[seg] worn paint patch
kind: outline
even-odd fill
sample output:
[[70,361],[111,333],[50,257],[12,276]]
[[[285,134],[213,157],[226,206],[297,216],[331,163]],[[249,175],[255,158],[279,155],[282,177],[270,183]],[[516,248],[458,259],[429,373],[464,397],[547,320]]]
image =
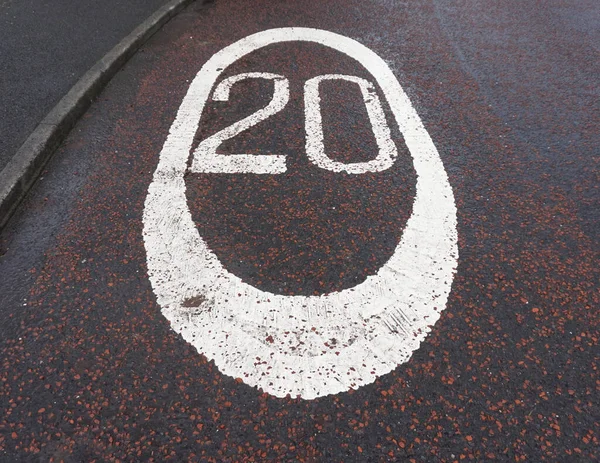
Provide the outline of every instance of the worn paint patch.
[[[219,51],[203,66],[190,86],[172,125],[146,198],[144,213],[144,242],[146,247],[149,277],[162,310],[174,329],[217,365],[222,372],[279,397],[290,395],[309,399],[346,390],[368,384],[410,358],[445,308],[458,258],[455,205],[452,191],[436,148],[404,91],[386,63],[373,52],[354,40],[327,31],[305,28],[280,28],[253,34]],[[417,177],[416,192],[412,212],[401,239],[392,256],[377,272],[355,287],[317,296],[275,294],[255,288],[226,270],[198,233],[186,201],[185,175],[195,134],[205,105],[222,72],[230,65],[251,52],[271,44],[294,41],[318,43],[334,49],[359,62],[372,76],[384,95],[411,154]],[[307,147],[313,163],[327,169],[355,174],[386,169],[396,156],[384,126],[385,121],[370,94],[368,84],[358,80],[381,153],[373,162],[349,169],[328,159],[320,147],[319,121],[314,119],[307,123]],[[265,154],[263,163],[253,171],[245,169],[254,159],[241,158],[239,163],[222,160],[237,172],[255,174],[275,174],[285,171],[284,159],[274,156],[272,165]],[[287,102],[287,88],[282,77],[265,73],[261,76],[275,81],[274,103],[259,117],[269,117]],[[211,168],[204,171],[201,162],[193,164],[192,170],[209,172],[220,169],[216,147],[206,142],[199,150],[211,159]],[[308,85],[308,110],[315,114],[318,104],[318,80]],[[218,87],[217,98],[224,98],[231,81]],[[197,310],[190,310],[191,300],[200,303]],[[352,76],[328,76],[350,80]]]

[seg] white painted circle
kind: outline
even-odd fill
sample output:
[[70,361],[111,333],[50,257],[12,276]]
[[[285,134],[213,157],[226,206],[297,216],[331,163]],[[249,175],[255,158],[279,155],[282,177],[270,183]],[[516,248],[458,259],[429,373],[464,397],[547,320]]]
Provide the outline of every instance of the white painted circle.
[[[288,395],[311,399],[365,385],[407,361],[438,319],[446,304],[458,259],[456,212],[453,194],[437,150],[410,101],[386,63],[373,52],[355,40],[328,31],[306,28],[279,28],[253,34],[230,45],[213,55],[197,74],[182,102],[165,143],[146,199],[143,220],[149,278],[163,313],[175,331],[209,359],[213,359],[220,371],[279,397]],[[373,77],[383,92],[411,154],[417,178],[413,209],[399,244],[390,258],[377,272],[355,287],[319,296],[282,296],[257,289],[226,270],[199,234],[187,205],[184,178],[193,140],[205,104],[222,71],[248,53],[271,44],[295,41],[313,42],[332,48],[359,62]],[[184,302],[192,298],[202,303],[196,308],[186,308]]]

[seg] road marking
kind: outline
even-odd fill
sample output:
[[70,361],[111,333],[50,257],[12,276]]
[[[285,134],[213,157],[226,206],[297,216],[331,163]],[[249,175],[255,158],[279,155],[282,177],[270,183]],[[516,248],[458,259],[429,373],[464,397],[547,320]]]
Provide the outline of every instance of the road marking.
[[[328,31],[306,28],[279,28],[256,33],[229,45],[212,56],[197,74],[184,98],[164,144],[146,200],[143,219],[149,278],[161,309],[173,328],[206,357],[214,360],[220,371],[279,397],[290,395],[310,399],[366,385],[407,361],[435,324],[446,304],[458,259],[456,212],[452,190],[438,152],[410,101],[386,63],[373,52],[355,40]],[[377,272],[355,287],[319,296],[282,296],[257,289],[226,270],[199,234],[187,205],[184,177],[194,137],[205,105],[212,89],[225,69],[250,52],[272,44],[295,41],[317,43],[336,50],[359,62],[369,72],[384,94],[411,155],[417,176],[416,192],[412,212],[400,241],[392,256]]]
[[213,101],[228,101],[231,87],[237,82],[250,78],[257,78],[270,79],[274,81],[274,93],[271,101],[266,107],[212,135],[201,142],[194,153],[191,170],[195,173],[243,173],[266,174],[277,174],[286,172],[286,156],[280,155],[255,155],[245,154],[225,155],[217,154],[216,151],[223,142],[252,127],[280,111],[284,108],[289,100],[289,84],[286,78],[277,74],[265,73],[245,73],[230,77],[220,82],[213,94]]
[[[366,80],[359,77],[335,74],[314,77],[305,83],[305,114],[307,139],[306,144],[306,153],[310,160],[319,167],[336,172],[346,172],[352,174],[359,174],[367,172],[381,172],[391,167],[398,154],[396,146],[392,140],[390,132],[381,103],[373,85]],[[345,80],[359,85],[379,150],[378,156],[372,161],[347,164],[335,161],[328,157],[325,152],[324,139],[321,114],[319,90],[319,84],[324,80]]]

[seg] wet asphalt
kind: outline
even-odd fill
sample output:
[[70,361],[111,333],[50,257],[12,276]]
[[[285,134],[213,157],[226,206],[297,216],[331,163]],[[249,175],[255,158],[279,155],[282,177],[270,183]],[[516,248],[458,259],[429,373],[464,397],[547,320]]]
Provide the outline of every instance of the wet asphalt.
[[67,1],[28,0],[24,1],[2,0],[0,4],[0,170],[4,167],[37,125],[79,79],[82,75],[136,27],[166,2],[162,0],[138,0],[123,2],[110,0],[100,2],[87,0],[74,3]]
[[[504,3],[432,0],[404,3],[387,1],[287,2],[218,0],[205,6],[193,4],[164,27],[117,75],[60,148],[24,204],[0,236],[1,380],[0,457],[7,461],[285,461],[328,462],[431,461],[597,461],[600,457],[600,380],[599,161],[600,7],[593,1]],[[142,232],[144,202],[160,152],[187,88],[202,65],[218,50],[254,32],[287,25],[320,28],[354,38],[384,58],[410,98],[438,150],[453,190],[457,206],[459,261],[446,310],[411,359],[367,386],[309,401],[294,397],[276,398],[224,374],[169,327],[150,285]],[[292,96],[285,113],[228,142],[226,152],[284,151],[290,155],[289,178],[195,175],[187,176],[188,204],[197,228],[226,267],[240,279],[264,290],[287,295],[316,295],[351,287],[376,272],[400,238],[415,192],[415,174],[400,134],[393,130],[400,157],[389,171],[361,177],[342,176],[312,168],[303,151],[301,98]],[[291,95],[298,94],[306,77],[325,72],[365,73],[345,57],[305,44],[267,48],[235,64],[231,72],[272,71],[290,76]],[[357,96],[350,87],[344,97],[332,87],[323,98],[327,144],[341,161],[357,161],[375,146]],[[201,120],[197,142],[255,109],[270,89],[254,83],[245,87],[257,100],[238,95],[232,110],[213,103]]]

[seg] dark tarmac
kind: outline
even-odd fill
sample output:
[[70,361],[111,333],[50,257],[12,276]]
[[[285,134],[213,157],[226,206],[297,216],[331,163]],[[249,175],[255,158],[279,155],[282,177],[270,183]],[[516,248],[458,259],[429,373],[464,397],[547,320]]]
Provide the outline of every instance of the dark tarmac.
[[[111,82],[54,156],[36,186],[0,236],[0,382],[0,460],[9,461],[199,461],[410,462],[517,461],[591,462],[600,460],[600,271],[598,267],[600,228],[599,4],[587,0],[519,3],[423,1],[274,2],[218,0],[205,6],[192,4],[149,41]],[[293,26],[323,29],[354,38],[385,60],[407,94],[439,152],[455,197],[458,226],[458,265],[446,307],[424,341],[407,362],[359,388],[310,400],[294,397],[278,398],[225,374],[170,327],[150,283],[143,237],[144,203],[168,132],[193,78],[213,54],[241,38],[266,29]],[[390,128],[400,156],[388,171],[353,176],[319,169],[308,161],[304,150],[302,83],[316,74],[343,73],[369,78],[365,70],[347,57],[315,44],[285,44],[258,50],[235,63],[227,73],[267,72],[285,75],[290,81],[290,101],[285,111],[222,145],[223,153],[288,153],[287,174],[255,177],[245,174],[186,174],[187,203],[196,226],[224,266],[243,281],[273,294],[310,296],[350,288],[372,276],[394,251],[413,208],[416,175],[400,132]],[[341,162],[359,162],[376,147],[356,86],[324,86],[321,102],[328,151]],[[231,105],[209,103],[194,143],[263,106],[273,88],[254,81],[232,88]]]
[[111,0],[96,1],[86,0],[76,2],[66,1],[24,0],[1,0],[0,5],[0,171],[4,168],[23,142],[48,113],[88,69],[140,23],[166,2],[162,0],[134,0],[126,2]]

